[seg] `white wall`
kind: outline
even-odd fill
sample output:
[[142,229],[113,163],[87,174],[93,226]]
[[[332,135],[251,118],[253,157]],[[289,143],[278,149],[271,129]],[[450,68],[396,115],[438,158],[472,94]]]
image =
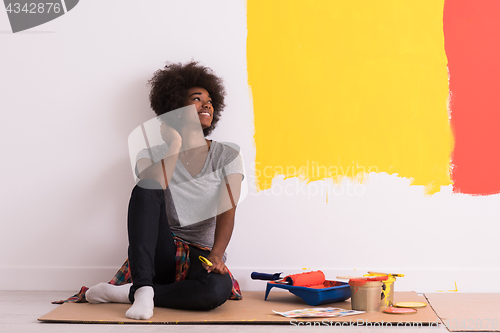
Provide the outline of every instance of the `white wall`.
[[[128,156],[127,137],[134,128],[154,115],[149,106],[147,80],[168,61],[184,62],[193,58],[212,68],[224,78],[228,94],[226,111],[212,139],[235,142],[241,146],[248,173],[249,195],[238,209],[236,226],[228,252],[228,265],[245,290],[264,290],[265,282],[249,280],[250,271],[295,273],[305,268],[324,270],[330,280],[341,274],[360,274],[370,270],[388,271],[407,274],[396,283],[396,290],[434,291],[454,289],[456,280],[459,292],[500,291],[500,286],[478,282],[480,278],[496,278],[500,272],[498,237],[499,195],[480,197],[452,193],[448,186],[433,196],[423,196],[423,189],[395,176],[373,173],[363,187],[346,180],[339,188],[328,182],[301,183],[295,179],[277,179],[272,190],[256,193],[253,183],[252,165],[254,158],[252,107],[246,76],[246,14],[244,1],[148,1],[136,2],[83,0],[69,13],[51,22],[24,32],[11,34],[6,13],[0,9],[0,115],[1,168],[4,179],[0,188],[0,289],[76,290],[81,286],[109,280],[125,259],[127,250],[126,213],[129,195],[134,184]],[[328,202],[320,186],[331,189]]]

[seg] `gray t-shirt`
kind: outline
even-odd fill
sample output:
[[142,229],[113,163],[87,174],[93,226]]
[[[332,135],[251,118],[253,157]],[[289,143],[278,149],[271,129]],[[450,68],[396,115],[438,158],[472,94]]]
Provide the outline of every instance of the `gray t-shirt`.
[[[236,173],[244,175],[242,159],[237,145],[212,141],[205,163],[200,173],[193,177],[185,168],[181,161],[177,159],[177,164],[169,184],[165,191],[166,211],[170,230],[177,236],[190,242],[211,248],[213,247],[219,197],[221,186],[225,186],[224,177]],[[150,151],[146,149],[141,150],[137,156],[136,162],[143,158],[152,159],[156,164],[164,157],[168,148],[166,144],[151,147]],[[226,253],[222,259],[226,261]]]

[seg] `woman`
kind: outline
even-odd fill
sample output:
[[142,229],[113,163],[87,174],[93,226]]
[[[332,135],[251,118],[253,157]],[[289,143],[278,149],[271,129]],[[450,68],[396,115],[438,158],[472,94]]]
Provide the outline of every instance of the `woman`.
[[[132,319],[149,319],[153,314],[154,306],[184,309],[212,309],[224,303],[234,292],[232,279],[225,265],[225,250],[231,237],[243,173],[242,161],[238,150],[228,145],[204,139],[214,130],[224,106],[224,90],[221,79],[214,75],[212,71],[194,62],[184,64],[171,64],[156,72],[149,82],[152,87],[150,95],[151,106],[161,121],[161,135],[166,144],[142,150],[137,157],[136,172],[140,180],[132,192],[128,213],[129,263],[133,283],[118,286],[102,283],[90,288],[86,293],[86,299],[91,303],[112,302],[133,303],[125,315]],[[200,255],[209,260],[211,267],[199,260]]]

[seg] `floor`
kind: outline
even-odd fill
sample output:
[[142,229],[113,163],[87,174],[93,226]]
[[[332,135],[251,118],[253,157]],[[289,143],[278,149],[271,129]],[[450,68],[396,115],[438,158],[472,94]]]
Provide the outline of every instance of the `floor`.
[[[147,333],[152,332],[181,332],[186,333],[203,331],[203,333],[220,332],[279,332],[314,331],[318,330],[322,331],[339,330],[341,328],[322,326],[324,327],[308,327],[265,325],[186,325],[179,326],[165,325],[130,325],[66,324],[40,323],[37,318],[49,312],[59,305],[51,305],[51,301],[66,298],[74,292],[62,291],[0,291],[0,333],[9,333],[27,332],[31,333],[46,332],[54,333],[65,332],[78,333],[89,332],[93,333],[112,332],[126,333],[131,332]],[[444,333],[448,331],[442,324],[436,327],[403,328],[404,332],[429,332]],[[342,329],[351,332],[367,332],[367,327],[350,327]],[[391,328],[377,328],[375,332],[394,332],[399,330],[395,327]]]

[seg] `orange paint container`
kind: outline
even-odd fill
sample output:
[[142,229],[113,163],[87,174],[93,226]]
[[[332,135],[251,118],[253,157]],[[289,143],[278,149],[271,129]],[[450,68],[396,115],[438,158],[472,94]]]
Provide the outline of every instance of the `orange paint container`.
[[382,289],[383,281],[387,280],[388,276],[378,276],[376,277],[370,277],[350,279],[349,283],[351,291],[351,302],[352,310],[371,312],[376,312],[380,311],[384,294]]

